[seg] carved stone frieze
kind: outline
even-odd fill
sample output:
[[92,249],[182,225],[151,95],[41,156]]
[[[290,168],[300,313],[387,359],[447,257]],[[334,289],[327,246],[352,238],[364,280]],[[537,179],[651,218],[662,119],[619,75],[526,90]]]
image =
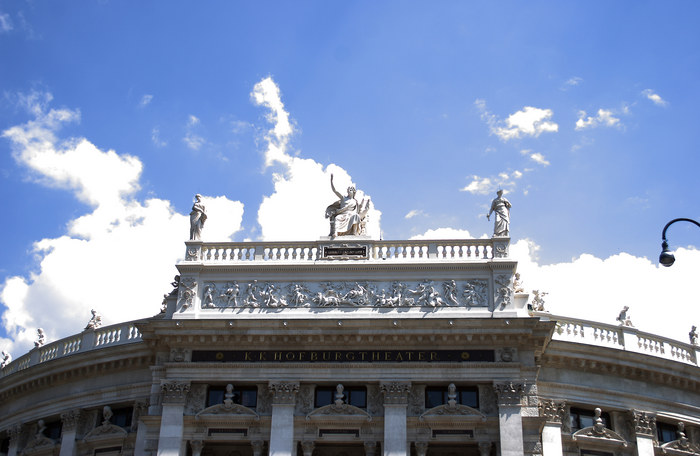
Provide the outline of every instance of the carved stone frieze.
[[[260,282],[256,280],[246,283],[230,282],[207,282],[202,285],[201,309],[243,308],[252,308],[275,309],[289,307],[317,307],[321,308],[350,307],[488,307],[488,279],[471,279],[469,280],[448,280],[441,283],[429,280],[415,281],[311,282]],[[192,278],[182,278],[178,304],[181,309],[187,309],[192,303],[197,291],[196,284]]]
[[566,409],[565,402],[561,401],[557,401],[550,399],[540,399],[539,405],[538,407],[540,416],[544,418],[547,423],[561,425],[563,422],[566,415]]
[[184,414],[187,415],[195,415],[204,409],[206,404],[207,388],[207,384],[195,384],[191,386],[190,391],[187,397]]
[[497,413],[497,401],[495,393],[494,388],[487,385],[478,385],[479,396],[479,400],[480,408],[481,412],[487,415],[493,415]]
[[170,362],[185,362],[191,360],[191,350],[183,348],[173,348],[170,352],[170,359],[169,357]]
[[167,381],[163,381],[161,384],[161,390],[162,398],[161,403],[166,404],[175,404],[180,403],[185,404],[187,396],[191,387],[189,382]]
[[494,390],[496,394],[499,406],[519,406],[522,402],[522,397],[526,386],[522,383],[506,382],[508,383],[498,383],[494,384]]
[[411,385],[410,382],[382,382],[380,385],[380,389],[384,396],[384,405],[408,405],[408,395],[411,389]]
[[630,414],[634,425],[634,429],[635,433],[641,435],[654,436],[655,425],[656,419],[654,415],[646,412],[634,410],[630,410]]
[[312,411],[314,406],[314,386],[306,384],[307,385],[301,385],[298,393],[297,394],[296,409],[296,413],[302,415],[306,415]]
[[300,387],[299,382],[271,382],[269,385],[269,389],[273,396],[273,405],[292,405],[295,403],[295,399]]

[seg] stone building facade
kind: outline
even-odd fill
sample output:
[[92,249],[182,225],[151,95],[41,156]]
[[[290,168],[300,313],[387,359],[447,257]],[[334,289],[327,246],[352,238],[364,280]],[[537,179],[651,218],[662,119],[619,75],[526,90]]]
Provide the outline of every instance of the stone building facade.
[[514,286],[517,263],[508,257],[509,238],[442,241],[374,241],[358,236],[304,243],[219,243],[187,242],[185,259],[176,265],[180,274],[171,293],[164,300],[162,312],[152,318],[99,327],[36,348],[3,367],[0,382],[0,455],[95,455],[224,456],[428,455],[531,456],[700,454],[700,376],[698,347],[645,333],[633,328],[573,319],[527,308],[528,296]]

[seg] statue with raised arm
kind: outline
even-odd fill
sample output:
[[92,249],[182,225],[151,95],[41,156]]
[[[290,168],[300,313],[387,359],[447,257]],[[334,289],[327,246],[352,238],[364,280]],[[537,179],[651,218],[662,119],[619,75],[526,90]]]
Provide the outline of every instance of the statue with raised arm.
[[205,206],[201,202],[201,195],[196,193],[195,199],[190,216],[190,240],[200,240],[203,227],[207,217],[205,210]]
[[333,174],[331,174],[331,189],[339,199],[334,203],[328,206],[325,213],[325,217],[330,219],[330,237],[349,235],[359,235],[363,234],[363,220],[366,216],[369,209],[370,202],[368,198],[366,204],[364,199],[359,204],[355,198],[356,190],[353,186],[348,187],[346,196],[344,196],[335,189],[333,179]]
[[499,189],[497,192],[497,197],[492,201],[490,210],[487,216],[487,220],[490,220],[490,215],[495,212],[494,229],[493,237],[509,237],[510,212],[511,204],[507,199],[503,197],[503,190]]

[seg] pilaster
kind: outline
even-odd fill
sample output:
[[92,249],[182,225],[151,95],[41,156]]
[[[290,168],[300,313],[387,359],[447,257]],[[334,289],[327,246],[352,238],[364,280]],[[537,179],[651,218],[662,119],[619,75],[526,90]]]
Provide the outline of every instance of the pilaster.
[[654,456],[655,453],[653,440],[654,436],[655,421],[656,419],[654,415],[647,412],[634,410],[630,410],[630,415],[634,425],[638,456]]
[[161,384],[162,405],[161,422],[157,456],[180,456],[185,454],[185,447],[183,440],[183,431],[184,421],[183,417],[185,401],[190,390],[190,382],[164,381]]
[[501,456],[522,456],[524,453],[523,436],[523,430],[521,412],[522,397],[525,389],[523,383],[511,382],[494,384],[494,389],[497,396],[499,409],[499,430],[500,436]]
[[77,409],[61,414],[62,427],[61,446],[59,456],[75,456],[76,452],[76,433],[78,424],[82,415],[81,410]]
[[21,436],[23,428],[22,424],[18,424],[13,426],[8,430],[8,434],[10,439],[8,452],[8,456],[17,456],[19,452],[18,451]]
[[411,382],[381,382],[380,389],[384,397],[384,435],[383,456],[405,456],[408,454],[406,420],[408,400],[408,395],[411,389]]
[[542,431],[542,444],[543,456],[563,456],[563,451],[561,434],[562,422],[565,415],[565,403],[562,401],[557,401],[549,399],[542,399],[539,404],[539,409],[540,415],[545,421]]
[[296,395],[299,390],[299,382],[269,382],[269,390],[273,395],[271,425],[271,432],[269,450],[269,456],[293,456],[295,451],[294,444],[294,414]]

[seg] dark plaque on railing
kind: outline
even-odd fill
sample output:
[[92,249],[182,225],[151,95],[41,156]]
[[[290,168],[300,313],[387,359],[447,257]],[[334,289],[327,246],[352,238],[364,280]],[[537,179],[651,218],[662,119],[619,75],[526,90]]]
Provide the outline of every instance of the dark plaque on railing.
[[322,247],[322,259],[337,260],[362,259],[368,259],[368,245],[355,245],[343,244],[341,245],[326,245]]

